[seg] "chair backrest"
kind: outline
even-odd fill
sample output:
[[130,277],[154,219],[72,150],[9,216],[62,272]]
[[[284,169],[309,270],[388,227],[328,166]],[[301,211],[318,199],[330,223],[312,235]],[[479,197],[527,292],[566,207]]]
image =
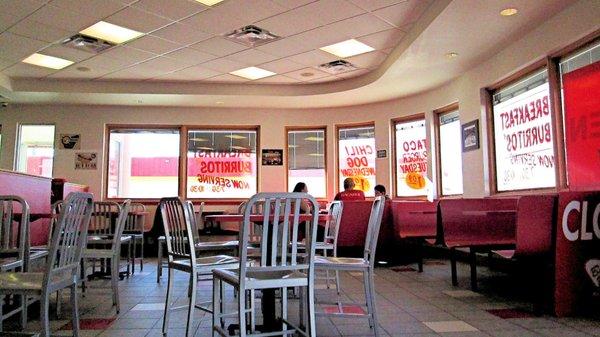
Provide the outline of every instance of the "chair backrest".
[[119,211],[118,216],[115,222],[114,232],[113,237],[112,248],[117,250],[119,253],[121,246],[121,238],[123,234],[128,216],[130,211],[131,200],[128,199],[123,202],[123,204],[119,206]]
[[[191,223],[190,223],[192,231],[192,235],[194,239],[194,242],[199,242],[200,238],[198,228],[198,223],[193,203],[191,200],[185,200],[185,205],[188,209],[190,216]],[[202,214],[204,206],[204,202],[203,202],[199,204],[199,209],[198,213],[201,218]]]
[[189,206],[178,197],[161,198],[159,205],[164,227],[167,250],[168,261],[171,262],[175,259],[189,259],[191,267],[195,269],[196,259],[194,245],[194,236],[192,232],[191,216]]
[[371,268],[375,267],[374,266],[376,249],[377,247],[377,242],[385,204],[385,198],[381,196],[375,198],[372,205],[368,223],[367,232],[365,240],[364,257],[369,263]]
[[[314,276],[313,262],[316,234],[318,223],[318,203],[313,197],[305,193],[258,193],[249,199],[243,215],[243,221],[239,235],[240,247],[240,279],[244,280],[248,270],[277,270],[283,267],[287,269],[305,270],[311,281]],[[307,222],[305,235],[306,249],[306,258],[299,259],[298,234],[301,213],[300,204],[302,200],[306,200],[311,208],[312,221]],[[255,223],[261,226],[260,251],[260,260],[250,267],[246,265],[248,256],[248,244],[252,226]],[[253,215],[252,210],[256,204],[263,204],[262,213]]]
[[129,213],[128,213],[125,225],[125,232],[143,233],[144,229],[143,226],[145,225],[142,223],[140,223],[142,218],[135,213],[142,212],[146,212],[147,210],[145,205],[140,203],[131,203],[129,209]]
[[83,249],[86,244],[91,215],[93,208],[93,197],[91,193],[77,192],[71,192],[63,203],[63,207],[53,232],[53,236],[49,248],[49,255],[47,259],[46,275],[44,281],[45,286],[53,280],[54,276],[60,275],[63,280],[67,277],[74,282],[77,276],[77,272],[81,258]]
[[97,201],[93,203],[93,211],[89,228],[90,234],[99,235],[110,235],[114,234],[115,226],[113,226],[113,220],[115,216],[120,213],[120,207],[118,203],[114,202],[109,202],[105,201],[103,202]]
[[337,245],[337,240],[339,232],[339,227],[341,219],[343,208],[343,201],[333,201],[328,206],[328,214],[331,218],[326,221],[325,228],[325,233],[324,240],[326,243],[333,242],[335,248]]
[[62,210],[63,202],[63,200],[59,200],[54,202],[51,206],[51,217],[50,226],[48,232],[48,237],[47,244],[49,248],[49,246],[51,242],[53,233],[55,227],[58,222],[59,216]]
[[7,252],[17,253],[18,259],[22,261],[23,265],[23,270],[26,271],[29,257],[29,219],[30,211],[28,203],[20,197],[12,195],[0,196],[0,251]]

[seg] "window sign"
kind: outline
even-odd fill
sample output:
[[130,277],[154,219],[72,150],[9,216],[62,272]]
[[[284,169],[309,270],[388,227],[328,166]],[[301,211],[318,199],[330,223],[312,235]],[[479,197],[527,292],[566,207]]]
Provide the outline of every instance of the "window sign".
[[343,192],[343,181],[349,177],[353,179],[355,183],[355,189],[362,190],[367,197],[374,196],[374,188],[376,184],[376,150],[375,145],[374,126],[368,127],[344,129],[339,129],[339,190]]
[[426,178],[427,176],[427,156],[428,158],[425,123],[425,119],[416,121],[404,122],[397,123],[395,128],[396,154],[396,187],[398,196],[422,196],[427,194]]
[[439,125],[440,162],[442,195],[452,195],[463,194],[462,158],[461,141],[461,127],[458,110],[450,113],[439,115]]

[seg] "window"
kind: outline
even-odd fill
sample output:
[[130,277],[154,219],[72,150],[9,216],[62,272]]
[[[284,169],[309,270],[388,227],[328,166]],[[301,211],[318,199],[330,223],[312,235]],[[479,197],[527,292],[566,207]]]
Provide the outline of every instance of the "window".
[[48,177],[52,177],[54,149],[55,129],[55,125],[20,125],[19,130],[16,166],[16,170],[20,172]]
[[188,130],[187,166],[187,178],[186,189],[188,198],[249,198],[257,192],[257,130]]
[[461,139],[461,127],[458,110],[451,111],[437,114],[439,128],[438,132],[439,148],[439,171],[441,190],[441,195],[458,195],[463,194],[462,156]]
[[551,111],[547,70],[544,69],[507,86],[499,89],[493,95],[493,120],[496,178],[496,191],[508,191],[541,188],[551,188],[555,186],[555,160],[553,146]]
[[339,157],[339,177],[339,190],[343,191],[343,180],[349,177],[353,178],[355,185],[355,189],[362,190],[367,197],[374,196],[374,187],[376,183],[376,168],[375,163],[376,159],[375,140],[374,126],[363,126],[365,127],[339,128],[339,145],[338,149]]
[[109,128],[109,140],[107,186],[107,198],[142,198],[146,199],[178,196],[179,154],[180,137],[178,129],[131,129]]
[[308,193],[317,198],[326,198],[327,182],[326,183],[325,150],[325,128],[318,130],[290,130],[287,132],[288,164],[288,191],[292,192],[297,182],[303,182],[307,184],[308,189]]
[[600,108],[600,63],[600,41],[585,47],[561,59],[560,66],[564,127],[566,155],[567,180],[570,190],[597,190],[600,186],[600,167],[598,163],[598,150],[600,146],[600,121],[598,112]]
[[396,195],[401,197],[420,196],[427,195],[426,183],[427,171],[427,156],[428,158],[426,135],[425,120],[421,118],[416,120],[400,121],[395,123],[396,190]]

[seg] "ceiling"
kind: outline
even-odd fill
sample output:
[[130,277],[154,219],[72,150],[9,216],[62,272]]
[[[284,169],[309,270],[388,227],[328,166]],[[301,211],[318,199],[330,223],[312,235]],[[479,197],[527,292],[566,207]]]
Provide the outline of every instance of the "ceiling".
[[[21,103],[95,104],[183,106],[280,107],[322,107],[361,104],[394,98],[433,88],[447,82],[499,50],[511,41],[571,4],[573,0],[492,0],[227,0],[210,8],[192,0],[2,0],[0,7],[0,93],[10,101]],[[60,41],[101,20],[146,33],[142,37],[98,54],[94,54],[62,46]],[[318,65],[339,59],[318,48],[352,38],[375,48],[371,53],[345,58],[358,69],[335,75],[319,69]],[[225,39],[223,35],[251,23],[282,37],[278,40],[254,48]],[[21,63],[23,59],[35,52],[67,59],[76,63],[60,71]],[[278,74],[251,82],[228,72],[255,65]],[[505,7],[517,7],[520,13],[512,17],[501,17],[498,12]],[[450,51],[460,55],[452,60],[444,56]]]

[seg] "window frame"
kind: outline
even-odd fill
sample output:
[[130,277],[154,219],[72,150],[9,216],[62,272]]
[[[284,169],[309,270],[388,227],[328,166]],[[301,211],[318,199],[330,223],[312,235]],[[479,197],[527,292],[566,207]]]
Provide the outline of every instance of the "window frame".
[[322,125],[320,126],[285,126],[284,131],[285,144],[284,153],[284,158],[285,188],[288,189],[289,173],[288,165],[289,155],[289,141],[288,136],[290,131],[323,131],[324,137],[323,143],[324,147],[323,151],[324,157],[325,183],[325,197],[319,198],[315,198],[320,201],[324,200],[328,200],[329,191],[328,186],[328,173],[327,166],[328,158],[327,143],[328,139],[327,134],[327,125]]
[[[21,173],[30,174],[26,172],[22,172],[18,170],[18,166],[20,151],[20,144],[22,133],[22,126],[54,126],[54,133],[52,142],[52,148],[53,152],[52,161],[51,176],[46,178],[53,178],[54,174],[55,163],[56,153],[56,135],[57,137],[56,128],[56,123],[18,123],[17,126],[15,149],[13,165],[13,171]],[[36,176],[45,177],[40,175],[33,175]]]
[[[396,136],[396,125],[402,123],[412,122],[420,120],[424,120],[426,129],[427,127],[427,123],[426,114],[423,112],[418,113],[400,117],[397,117],[390,120],[391,147],[392,171],[392,189],[394,199],[411,200],[427,200],[427,195],[415,196],[399,196],[398,193],[397,181],[398,169],[397,165]],[[431,140],[428,139],[428,163],[431,153]],[[427,169],[430,170],[429,164]],[[427,131],[426,133],[426,140],[427,138]]]
[[[457,111],[460,117],[460,107],[459,102],[454,102],[447,105],[437,109],[433,110],[434,124],[435,150],[436,181],[436,185],[438,198],[461,198],[464,194],[464,174],[463,177],[463,193],[457,194],[453,194],[447,195],[443,194],[442,177],[441,145],[440,129],[441,125],[440,122],[440,118],[444,115]],[[461,152],[461,161],[462,159],[462,150]],[[459,121],[460,124],[460,118]]]
[[[339,154],[340,150],[339,146],[340,136],[340,130],[344,129],[348,129],[368,127],[373,127],[375,132],[375,120],[363,122],[353,123],[335,124],[335,170],[336,168],[334,183],[334,190],[333,188],[334,195],[340,192],[340,172]],[[372,200],[374,197],[366,197],[366,200]],[[377,179],[377,165],[376,168],[376,177]]]

